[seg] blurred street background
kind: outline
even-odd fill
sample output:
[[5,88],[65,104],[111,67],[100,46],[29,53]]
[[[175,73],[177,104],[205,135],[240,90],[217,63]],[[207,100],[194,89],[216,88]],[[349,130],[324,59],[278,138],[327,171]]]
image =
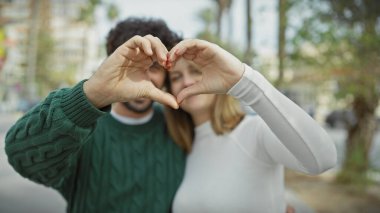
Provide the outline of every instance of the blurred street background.
[[299,212],[331,213],[380,212],[380,1],[376,0],[161,0],[0,0],[0,212],[64,212],[66,203],[58,193],[21,177],[9,166],[4,150],[5,133],[16,120],[54,89],[71,86],[83,79],[89,78],[105,57],[105,39],[108,32],[118,21],[131,16],[163,18],[171,28],[187,38],[197,37],[217,43],[266,76],[277,88],[301,107],[323,126],[333,139],[338,151],[338,166],[317,177],[313,177],[286,171],[287,200]]

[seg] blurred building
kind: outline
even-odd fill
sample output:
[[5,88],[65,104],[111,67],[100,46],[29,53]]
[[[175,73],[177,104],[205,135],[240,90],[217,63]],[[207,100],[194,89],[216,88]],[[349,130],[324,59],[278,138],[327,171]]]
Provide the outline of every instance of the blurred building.
[[[7,110],[16,108],[17,102],[20,98],[36,98],[35,83],[39,36],[38,30],[43,30],[48,31],[51,36],[54,43],[54,49],[50,52],[52,60],[48,69],[52,72],[61,73],[74,73],[74,77],[76,81],[90,76],[99,61],[99,46],[96,34],[92,25],[83,21],[79,21],[80,13],[82,7],[86,7],[86,0],[0,0],[0,106],[0,110]],[[61,86],[73,83],[63,81]]]
[[93,72],[98,65],[99,59],[99,51],[98,36],[94,27],[89,23],[82,21],[78,21],[78,17],[80,16],[80,9],[87,6],[86,4],[87,0],[49,0],[53,2],[52,7],[52,18],[51,25],[53,29],[53,33],[56,43],[55,45],[57,50],[56,55],[56,61],[57,69],[64,71],[69,64],[77,69],[76,79],[80,80],[84,78],[88,78]]
[[0,69],[0,94],[1,106],[0,110],[6,110],[16,105],[18,96],[25,72],[26,56],[25,57],[26,47],[27,27],[26,20],[28,20],[28,11],[26,7],[19,7],[25,1],[19,1],[16,3],[10,0],[7,1],[1,1],[0,6],[0,25],[4,38],[1,47],[3,48],[4,56],[2,66]]

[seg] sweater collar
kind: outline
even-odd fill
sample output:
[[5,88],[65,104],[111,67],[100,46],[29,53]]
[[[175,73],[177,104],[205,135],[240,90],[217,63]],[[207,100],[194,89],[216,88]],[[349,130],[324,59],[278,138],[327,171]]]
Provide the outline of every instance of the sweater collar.
[[153,110],[147,115],[141,118],[132,118],[125,116],[120,115],[115,112],[115,111],[111,109],[110,115],[111,114],[113,118],[122,123],[128,125],[139,125],[144,124],[148,122],[152,119],[154,112]]
[[142,124],[138,124],[132,125],[123,123],[116,119],[110,114],[112,113],[107,113],[107,116],[104,116],[104,118],[108,124],[110,128],[115,128],[126,132],[140,134],[144,134],[151,131],[155,131],[158,128],[163,130],[161,131],[165,131],[165,121],[161,109],[154,107],[153,117],[146,122]]
[[215,133],[213,129],[210,121],[206,121],[206,122],[196,127],[195,128],[195,136],[196,138],[203,137],[210,135],[215,135]]

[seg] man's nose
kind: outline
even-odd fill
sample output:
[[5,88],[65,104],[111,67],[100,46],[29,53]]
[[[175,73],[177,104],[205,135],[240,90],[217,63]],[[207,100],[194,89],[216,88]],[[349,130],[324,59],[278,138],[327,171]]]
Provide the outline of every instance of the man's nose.
[[147,74],[142,76],[142,79],[145,80],[151,81],[152,80],[152,76],[151,75],[147,73]]

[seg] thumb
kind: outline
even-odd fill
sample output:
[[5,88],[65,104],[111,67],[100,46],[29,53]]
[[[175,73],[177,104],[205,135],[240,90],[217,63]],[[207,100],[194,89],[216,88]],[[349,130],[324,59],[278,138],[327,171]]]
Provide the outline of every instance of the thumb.
[[150,90],[149,94],[149,98],[150,98],[155,101],[159,102],[159,103],[167,105],[175,109],[178,109],[179,107],[175,97],[174,96],[159,89],[155,87],[154,87]]
[[195,84],[194,84],[181,90],[177,96],[177,99],[178,103],[181,103],[184,99],[194,95],[196,95],[200,94],[205,93],[203,88],[202,88],[201,84],[197,83]]

